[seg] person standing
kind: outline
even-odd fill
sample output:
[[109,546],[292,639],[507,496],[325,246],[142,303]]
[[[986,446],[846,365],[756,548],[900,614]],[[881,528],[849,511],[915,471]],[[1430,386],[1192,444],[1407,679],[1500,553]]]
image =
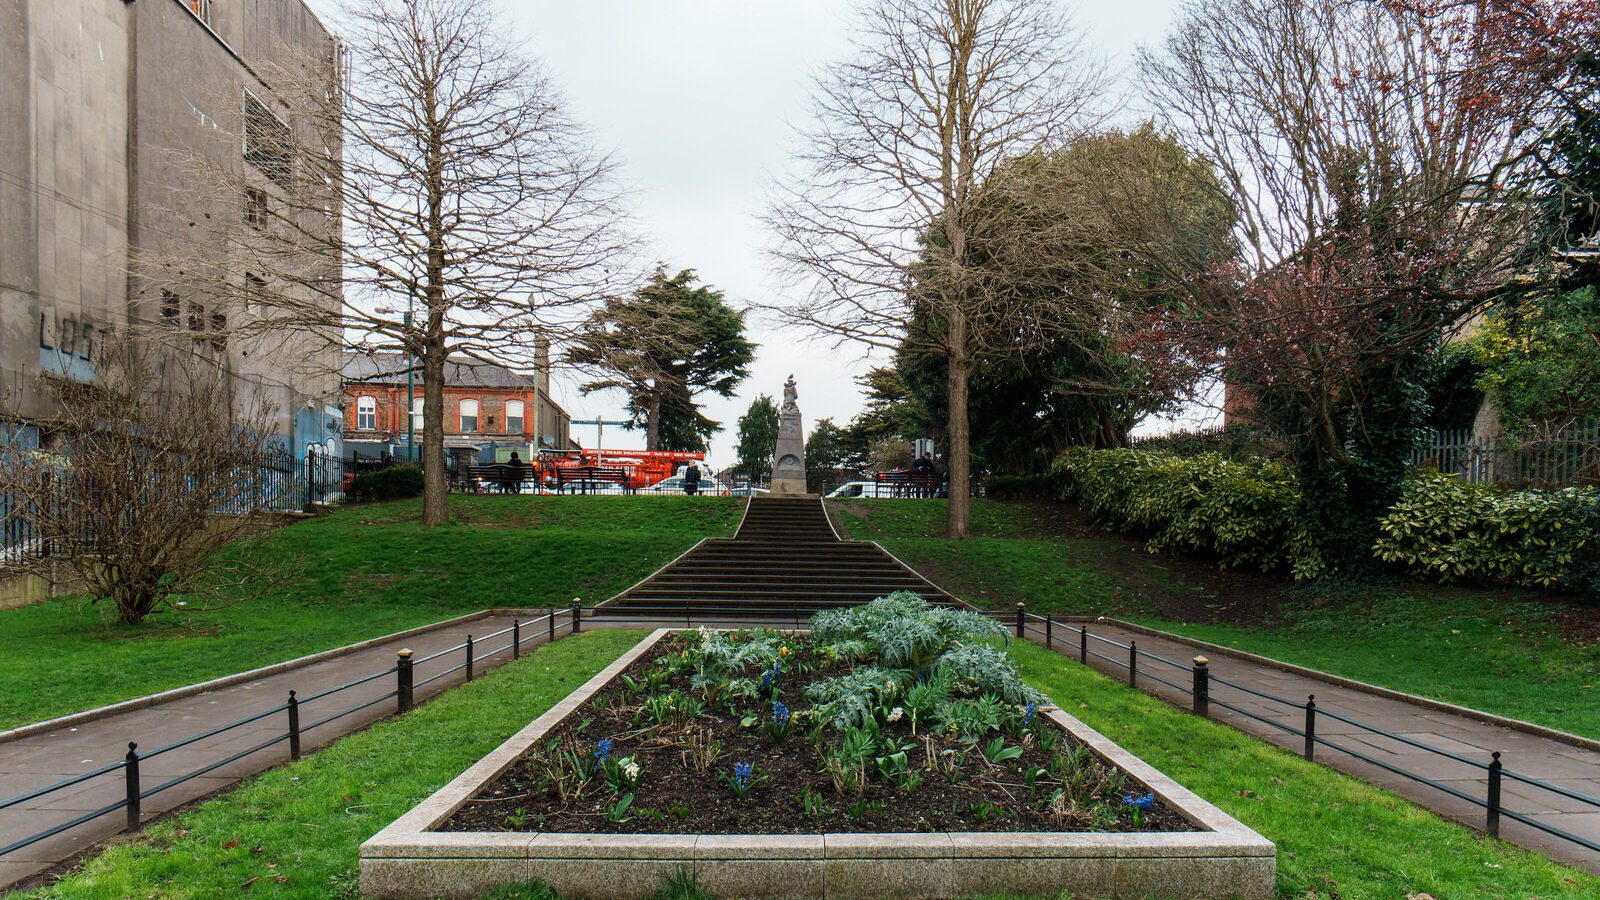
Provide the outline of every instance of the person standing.
[[701,479],[701,472],[697,463],[691,462],[685,471],[683,478],[683,487],[686,495],[693,496],[698,493],[699,486]]

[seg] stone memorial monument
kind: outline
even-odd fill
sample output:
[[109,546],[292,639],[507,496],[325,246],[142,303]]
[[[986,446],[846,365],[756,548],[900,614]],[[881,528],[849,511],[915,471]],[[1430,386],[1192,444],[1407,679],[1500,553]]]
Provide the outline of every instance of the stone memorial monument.
[[807,495],[807,482],[804,461],[804,442],[801,415],[797,405],[797,393],[795,380],[792,374],[784,384],[784,399],[780,411],[780,417],[771,482],[772,495]]

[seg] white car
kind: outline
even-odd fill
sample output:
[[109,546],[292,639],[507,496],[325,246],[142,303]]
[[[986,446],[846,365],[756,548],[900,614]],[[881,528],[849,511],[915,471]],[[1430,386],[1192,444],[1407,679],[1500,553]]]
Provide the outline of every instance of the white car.
[[[684,479],[680,474],[663,480],[641,490],[639,493],[684,494]],[[713,496],[731,496],[732,492],[727,486],[713,479],[702,478],[699,483],[697,494]]]
[[[894,498],[924,498],[930,496],[928,489],[918,489],[902,484],[881,483],[874,481],[854,481],[845,483],[826,495],[829,498],[839,499],[860,498],[872,499],[877,498],[887,499]],[[943,496],[943,491],[933,491],[933,496]]]

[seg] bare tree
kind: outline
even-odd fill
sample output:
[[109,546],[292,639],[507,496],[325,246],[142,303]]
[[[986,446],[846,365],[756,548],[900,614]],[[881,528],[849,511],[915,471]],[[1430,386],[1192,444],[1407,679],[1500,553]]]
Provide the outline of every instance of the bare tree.
[[248,165],[217,165],[196,154],[197,186],[219,189],[219,202],[238,212],[215,229],[225,263],[207,268],[169,261],[168,275],[243,314],[231,320],[233,331],[262,338],[313,333],[352,343],[358,351],[402,353],[420,374],[423,406],[424,523],[445,522],[444,383],[447,361],[532,367],[539,338],[556,342],[571,332],[624,269],[630,245],[610,160],[592,150],[587,133],[568,116],[555,89],[506,34],[489,6],[472,0],[363,0],[346,4],[336,20],[343,36],[340,60],[284,57],[260,73],[270,96],[248,99],[238,130]]
[[0,471],[8,529],[27,538],[7,548],[5,567],[85,588],[94,602],[109,601],[122,624],[135,625],[152,613],[181,601],[191,611],[236,601],[266,586],[265,576],[276,571],[251,540],[270,526],[272,511],[295,507],[295,463],[273,433],[277,409],[258,391],[251,391],[201,355],[121,337],[104,341],[91,383],[45,375],[45,390],[55,395],[57,414],[41,424],[42,446],[23,446],[20,429],[0,432]]
[[1192,295],[1151,325],[1150,338],[1187,364],[1197,359],[1259,398],[1258,414],[1294,440],[1309,521],[1330,564],[1369,557],[1372,523],[1395,495],[1420,423],[1422,394],[1418,379],[1425,355],[1498,296],[1535,273],[1524,265],[1533,222],[1532,161],[1551,124],[1553,71],[1516,70],[1493,26],[1497,4],[1354,2],[1343,0],[1224,0],[1188,5],[1163,54],[1143,58],[1150,98],[1193,152],[1215,165],[1239,221],[1240,258],[1195,280]]
[[[946,533],[956,539],[968,534],[970,467],[969,380],[975,366],[996,355],[1013,354],[1047,329],[1040,325],[1053,314],[1035,291],[1017,290],[1025,278],[1003,269],[1003,256],[988,252],[995,208],[988,195],[994,173],[1007,161],[1049,148],[1083,124],[1094,94],[1078,66],[1083,54],[1067,37],[1064,23],[1047,0],[871,0],[863,11],[853,59],[832,67],[819,84],[815,125],[807,134],[803,179],[782,189],[769,215],[779,261],[807,288],[802,300],[776,309],[784,319],[848,341],[889,348],[905,345],[936,354],[948,362],[948,467],[952,489]],[[1009,233],[1003,240],[1029,244],[1027,237]]]

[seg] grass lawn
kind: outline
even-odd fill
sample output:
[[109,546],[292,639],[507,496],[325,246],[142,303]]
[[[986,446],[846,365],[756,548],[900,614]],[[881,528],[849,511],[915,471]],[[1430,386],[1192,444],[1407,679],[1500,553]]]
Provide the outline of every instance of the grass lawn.
[[996,502],[974,500],[971,539],[954,543],[942,537],[945,501],[851,501],[839,505],[839,519],[855,537],[874,539],[957,595],[982,607],[1009,608],[1022,599],[1036,613],[1108,614],[1376,684],[1600,738],[1600,647],[1593,608],[1576,601],[1525,591],[1432,586],[1399,581],[1378,586],[1295,586],[1282,578],[1216,571],[1208,561],[1145,553],[1142,542],[1082,525],[1073,507],[1057,504]]
[[420,500],[350,507],[284,527],[271,536],[270,547],[293,569],[288,578],[260,596],[214,612],[160,613],[138,627],[116,626],[80,597],[0,612],[6,653],[0,655],[0,730],[247,669],[488,607],[542,607],[603,600],[655,570],[702,537],[731,534],[743,502],[725,498],[565,496],[451,497],[452,523],[431,529],[419,525]]
[[111,847],[76,874],[32,895],[37,897],[158,898],[209,898],[235,896],[318,898],[358,896],[357,846],[538,716],[640,640],[646,632],[598,630],[556,641],[423,705],[405,716],[388,719],[297,762],[265,772],[228,794],[148,828],[144,838]]
[[[190,898],[239,895],[246,884],[252,897],[354,897],[357,845],[614,659],[642,634],[598,631],[559,641],[403,716],[344,739],[312,757],[265,773],[232,792],[149,829],[145,838],[108,849],[78,873],[30,896],[41,898],[125,897]],[[1012,649],[1028,679],[1057,698],[1069,711],[1278,843],[1280,895],[1287,897],[1401,897],[1422,891],[1439,898],[1594,897],[1600,890],[1599,879],[1456,826],[1375,787],[1309,763],[1225,726],[1192,717],[1032,645],[1017,645]],[[528,887],[496,893],[499,898],[547,898],[548,892]]]

